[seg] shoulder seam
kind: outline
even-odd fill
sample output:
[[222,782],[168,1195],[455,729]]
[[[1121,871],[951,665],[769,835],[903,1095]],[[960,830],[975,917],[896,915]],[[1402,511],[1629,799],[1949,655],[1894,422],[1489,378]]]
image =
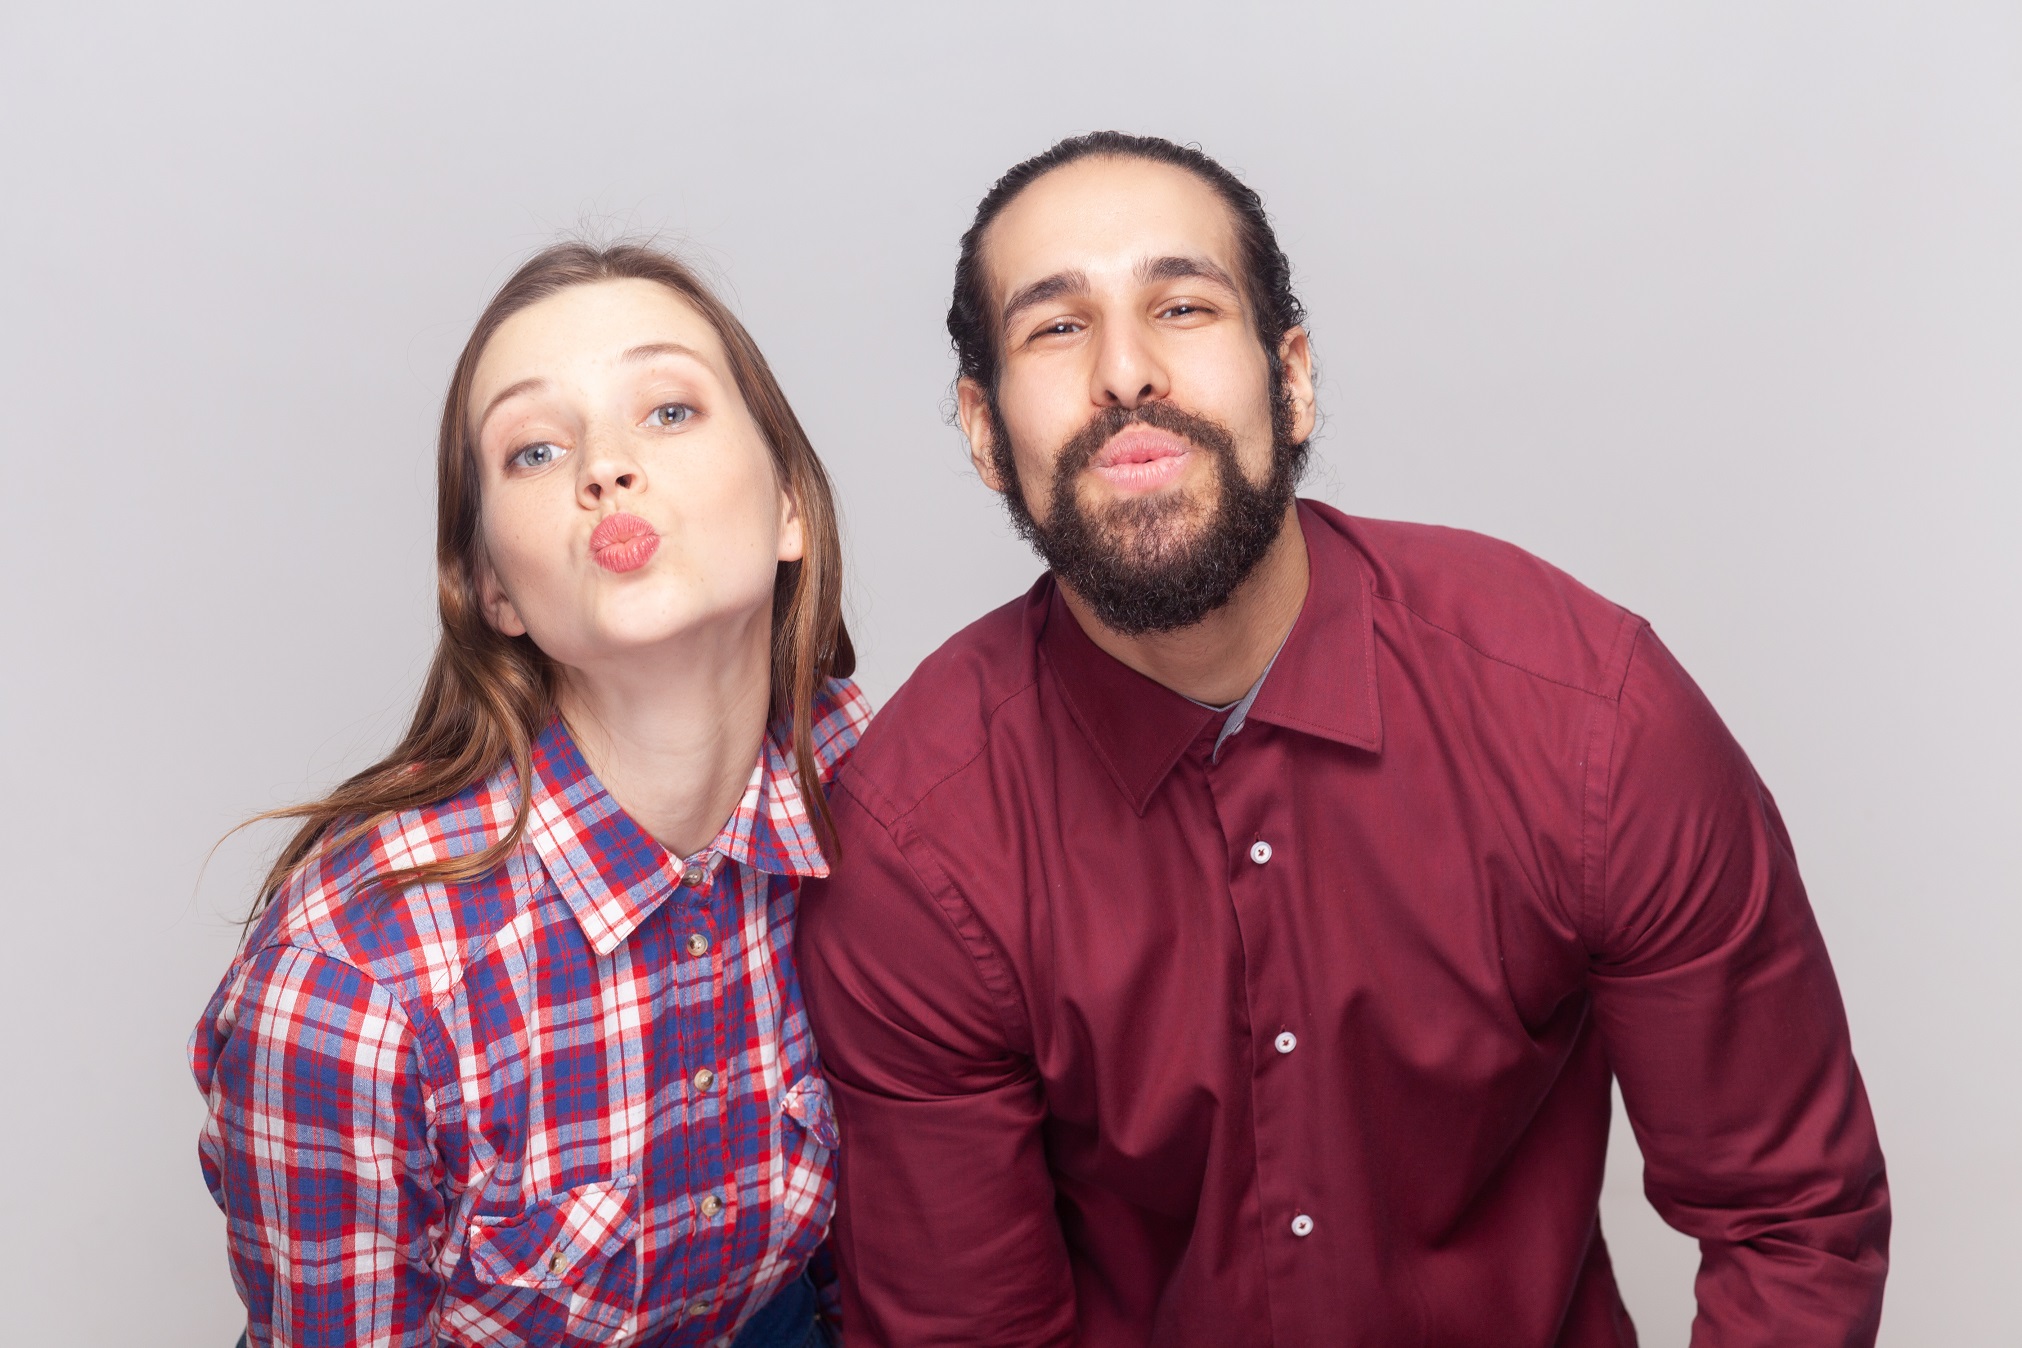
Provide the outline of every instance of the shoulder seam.
[[[292,936],[268,942],[246,956],[247,963],[270,951],[295,951],[349,969],[377,990],[399,1014],[403,1036],[416,1043],[419,1058],[419,1035],[416,1018],[409,1006],[407,999],[399,995],[382,980],[356,960],[331,950],[319,942],[302,941]],[[308,936],[309,932],[300,932],[298,936]]]
[[[269,951],[291,951],[347,968],[380,994],[399,1019],[401,1038],[417,1069],[430,1129],[461,1113],[461,1083],[455,1068],[455,1055],[434,1007],[423,1001],[426,1016],[417,1016],[409,1002],[356,960],[318,944],[288,938],[272,941],[247,956],[247,962]],[[443,1159],[435,1155],[430,1162],[440,1171]],[[243,996],[245,983],[241,980],[237,993]]]
[[[464,982],[470,968],[495,949],[504,929],[542,901],[542,892],[554,883],[546,877],[545,864],[530,839],[523,836],[517,846],[493,868],[506,888],[524,901],[514,904],[507,919],[467,941],[446,946],[455,960],[456,973],[437,995],[431,993],[424,980],[412,999],[400,995],[342,946],[334,947],[322,939],[319,923],[277,931],[259,950],[247,952],[247,960],[267,949],[285,947],[309,951],[352,969],[384,991],[412,1027],[420,1022],[411,1007],[422,1007],[430,1018],[441,1019],[441,1007]],[[345,887],[344,895],[333,904],[332,910],[361,900],[358,889],[382,871],[374,867]],[[507,876],[514,860],[522,860],[538,878],[526,895]],[[362,897],[365,902],[377,898],[406,903],[411,885]],[[437,880],[421,887],[447,887]],[[464,886],[473,882],[464,880],[453,883]]]
[[[1542,672],[1486,650],[1463,635],[1429,618],[1399,597],[1383,593],[1372,586],[1373,597],[1398,607],[1418,622],[1453,639],[1482,658],[1515,670],[1529,677],[1593,697],[1610,700],[1619,694],[1619,684],[1613,693],[1585,687]],[[1632,617],[1627,610],[1610,603],[1622,619]]]
[[[1033,1049],[1029,1017],[1021,1014],[1010,986],[1011,960],[980,930],[973,938],[949,907],[956,904],[974,921],[974,908],[951,882],[928,847],[921,858],[898,837],[901,827],[916,840],[919,834],[905,825],[912,809],[886,820],[870,815],[895,854],[919,884],[924,897],[970,959],[972,969],[991,1002],[1006,1046],[1029,1057]],[[854,782],[846,782],[843,788],[869,809]],[[931,866],[938,877],[938,882],[922,872],[922,860]],[[985,962],[984,954],[998,967],[996,978]]]
[[[842,776],[843,788],[857,794],[855,787],[861,785],[875,792],[881,805],[890,811],[889,821],[881,818],[879,822],[889,826],[916,812],[935,791],[972,765],[988,751],[990,725],[1004,706],[1037,686],[1038,676],[1036,670],[1034,676],[1010,691],[989,706],[984,715],[980,741],[973,751],[917,792],[909,804],[902,807],[877,782],[860,780],[867,776],[860,768]],[[859,802],[869,808],[873,803],[858,795]]]
[[1582,887],[1581,922],[1590,959],[1600,957],[1606,943],[1611,797],[1619,732],[1621,696],[1648,624],[1626,613],[1608,653],[1607,668],[1611,675],[1611,690],[1591,712],[1592,724],[1588,737],[1581,816]]

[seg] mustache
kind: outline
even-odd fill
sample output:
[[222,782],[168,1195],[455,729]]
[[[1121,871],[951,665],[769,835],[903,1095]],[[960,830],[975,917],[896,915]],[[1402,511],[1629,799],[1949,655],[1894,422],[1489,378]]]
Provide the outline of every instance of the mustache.
[[1064,444],[1056,462],[1055,483],[1066,483],[1082,472],[1111,440],[1128,426],[1142,425],[1168,432],[1226,461],[1234,456],[1234,437],[1222,423],[1162,400],[1153,400],[1135,408],[1111,407],[1100,410]]

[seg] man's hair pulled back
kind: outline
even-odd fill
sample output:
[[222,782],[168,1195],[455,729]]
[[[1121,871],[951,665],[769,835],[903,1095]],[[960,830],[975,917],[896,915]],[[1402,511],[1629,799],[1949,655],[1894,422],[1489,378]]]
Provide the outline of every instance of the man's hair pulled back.
[[997,317],[981,255],[983,239],[990,225],[1027,186],[1052,170],[1089,158],[1127,158],[1171,165],[1191,173],[1216,192],[1229,209],[1235,228],[1242,283],[1257,335],[1269,358],[1274,386],[1279,377],[1278,346],[1286,330],[1305,322],[1306,310],[1292,289],[1291,270],[1257,193],[1196,146],[1111,130],[1070,137],[1013,167],[1001,177],[979,203],[972,224],[962,238],[947,325],[957,357],[959,375],[979,383],[994,403],[1001,358]]

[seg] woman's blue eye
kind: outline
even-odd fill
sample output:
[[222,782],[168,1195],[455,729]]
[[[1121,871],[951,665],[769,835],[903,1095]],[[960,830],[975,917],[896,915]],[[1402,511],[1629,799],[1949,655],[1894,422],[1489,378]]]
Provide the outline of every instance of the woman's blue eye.
[[693,414],[693,409],[684,404],[668,404],[654,409],[649,415],[648,419],[652,424],[662,427],[676,427],[686,422]]
[[526,446],[514,453],[508,460],[508,466],[516,466],[528,468],[536,468],[545,466],[559,457],[562,451],[550,442],[538,442]]

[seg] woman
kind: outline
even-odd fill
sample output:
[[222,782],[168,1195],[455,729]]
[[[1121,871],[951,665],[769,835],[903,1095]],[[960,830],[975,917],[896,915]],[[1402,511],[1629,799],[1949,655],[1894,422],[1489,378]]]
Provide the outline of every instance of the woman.
[[741,324],[678,262],[648,247],[568,245],[542,251],[486,307],[455,368],[440,425],[437,560],[442,636],[410,730],[394,752],[312,805],[267,879],[258,920],[193,1035],[192,1064],[210,1111],[200,1147],[207,1180],[222,1209],[251,1344],[819,1344],[827,1341],[808,1269],[832,1211],[834,1128],[790,957],[797,880],[823,873],[824,781],[867,719],[840,610],[840,548],[829,482],[768,366]]

